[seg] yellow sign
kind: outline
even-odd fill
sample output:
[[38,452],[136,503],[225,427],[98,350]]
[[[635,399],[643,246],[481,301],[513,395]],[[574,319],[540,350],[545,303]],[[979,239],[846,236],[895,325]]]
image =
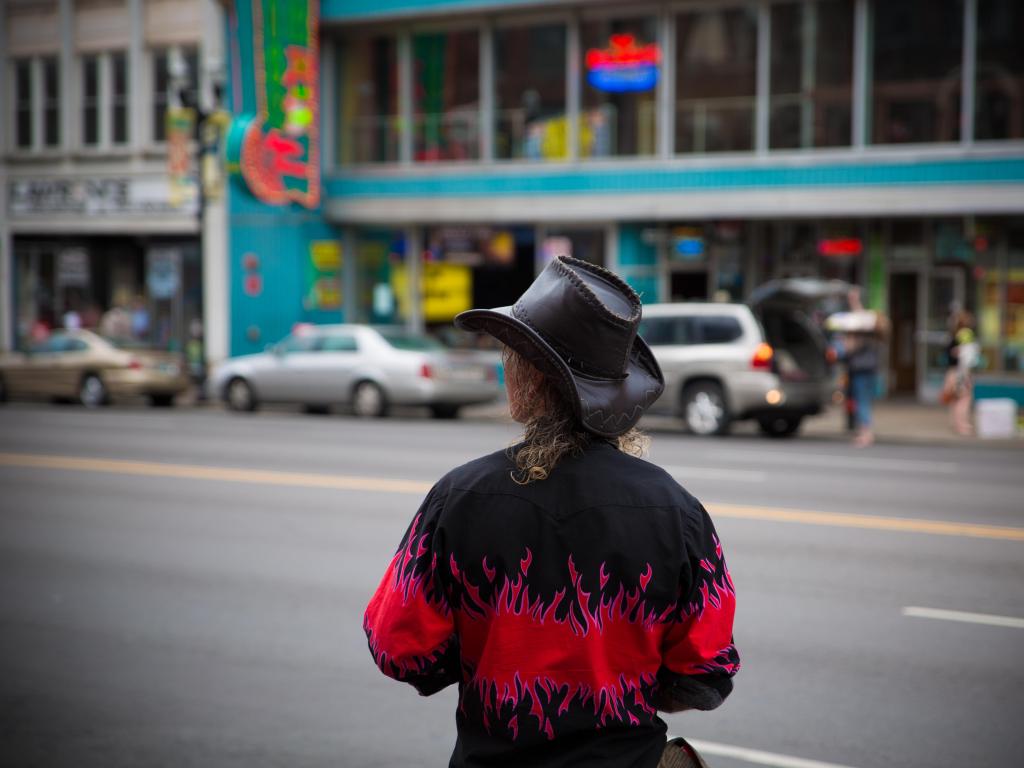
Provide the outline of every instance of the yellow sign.
[[[450,321],[459,313],[471,308],[472,296],[472,268],[466,265],[442,263],[423,263],[420,290],[422,312],[425,321],[429,323],[437,323]],[[398,300],[401,314],[408,317],[409,285],[407,268],[403,265],[392,268],[391,279],[393,290]]]
[[321,240],[311,242],[310,247],[310,254],[313,265],[320,271],[336,271],[340,269],[341,265],[341,246],[339,242],[335,240]]

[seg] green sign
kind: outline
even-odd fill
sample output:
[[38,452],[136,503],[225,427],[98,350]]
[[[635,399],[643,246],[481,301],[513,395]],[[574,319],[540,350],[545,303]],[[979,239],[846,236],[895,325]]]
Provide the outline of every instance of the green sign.
[[266,203],[280,205],[293,201],[310,208],[317,207],[320,199],[319,160],[318,12],[319,0],[252,0],[255,78],[258,113],[245,129],[240,148],[240,170],[249,188],[256,197]]

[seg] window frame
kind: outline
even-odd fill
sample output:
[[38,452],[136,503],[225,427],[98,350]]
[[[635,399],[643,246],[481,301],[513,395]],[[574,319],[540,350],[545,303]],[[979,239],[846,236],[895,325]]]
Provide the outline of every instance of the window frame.
[[[5,73],[9,107],[7,111],[5,139],[2,149],[11,154],[49,157],[57,155],[66,144],[62,123],[66,106],[63,102],[62,91],[64,73],[60,55],[55,50],[41,53],[9,56],[6,60]],[[50,61],[54,62],[56,74],[57,96],[55,103],[57,127],[56,143],[46,143],[46,112],[48,105],[46,95],[46,63]],[[18,142],[18,121],[19,69],[22,65],[27,66],[28,82],[28,141],[25,145]]]
[[[113,48],[108,50],[79,52],[75,57],[76,79],[77,84],[75,110],[79,125],[72,144],[79,153],[87,156],[125,153],[130,151],[133,139],[131,114],[133,105],[131,81],[131,51],[127,48]],[[86,61],[94,58],[97,63],[97,96],[96,100],[97,142],[86,144],[84,130]],[[126,76],[124,98],[125,124],[125,137],[123,141],[114,141],[113,119],[114,103],[114,59],[118,54],[124,57]]]
[[[166,126],[166,112],[170,105],[166,90],[162,92],[156,87],[156,81],[160,58],[168,55],[173,48],[179,48],[193,78],[194,90],[197,105],[203,91],[203,75],[200,65],[201,46],[199,40],[183,44],[154,46],[146,49],[144,57],[145,61],[144,72],[139,75],[144,79],[146,97],[143,109],[143,144],[158,152],[164,151],[167,145],[165,127],[163,136],[157,136],[158,126]],[[156,106],[162,94],[163,102],[160,121],[156,119]],[[197,118],[192,141],[198,141],[199,122]],[[131,109],[129,104],[129,126],[131,122]],[[129,94],[131,89],[129,76]]]

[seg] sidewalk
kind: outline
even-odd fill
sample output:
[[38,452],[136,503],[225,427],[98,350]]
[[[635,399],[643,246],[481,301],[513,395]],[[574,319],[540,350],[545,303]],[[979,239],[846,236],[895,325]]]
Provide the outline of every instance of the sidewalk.
[[[1017,448],[1024,449],[1024,431],[1015,439],[986,439],[959,436],[950,428],[948,413],[945,407],[901,400],[882,400],[875,403],[874,412],[877,442],[885,444],[941,444],[984,447]],[[805,438],[843,442],[852,438],[845,428],[845,416],[839,408],[833,407],[821,415],[807,418],[795,439]],[[464,408],[464,418],[485,420],[494,419],[509,420],[505,400],[491,404]],[[653,432],[683,431],[681,420],[664,417],[643,417],[640,426]],[[756,422],[744,421],[733,425],[732,434],[754,436],[759,434]]]

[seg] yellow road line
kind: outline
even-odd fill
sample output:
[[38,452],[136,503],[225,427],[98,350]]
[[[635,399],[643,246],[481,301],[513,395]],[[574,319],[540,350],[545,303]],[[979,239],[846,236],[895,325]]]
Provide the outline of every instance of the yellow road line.
[[70,470],[154,477],[207,480],[281,486],[398,493],[423,495],[431,488],[431,483],[388,478],[332,475],[192,465],[48,455],[0,453],[0,466]]
[[[431,483],[391,478],[304,473],[109,459],[96,459],[66,456],[11,453],[0,453],[0,466],[45,469],[69,470],[127,475],[245,483],[264,485],[407,494],[422,496],[430,489]],[[947,521],[840,513],[709,502],[708,507],[716,518],[732,518],[813,525],[1016,541],[1024,541],[1024,528]]]

